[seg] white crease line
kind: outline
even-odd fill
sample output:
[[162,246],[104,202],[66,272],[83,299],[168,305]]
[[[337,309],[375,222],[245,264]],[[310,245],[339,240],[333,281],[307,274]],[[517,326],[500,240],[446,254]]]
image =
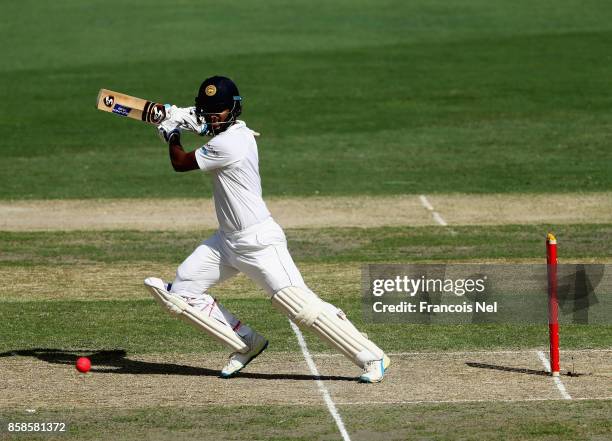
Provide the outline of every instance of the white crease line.
[[[528,402],[563,401],[559,398],[526,398],[522,399],[473,399],[451,400],[406,400],[384,401],[373,401],[337,402],[337,405],[386,405],[419,404],[458,404],[481,403],[494,403],[498,402],[503,403]],[[605,401],[612,400],[612,397],[597,397],[593,398],[583,397],[578,398],[574,398],[573,401]]]
[[[572,397],[570,396],[560,378],[561,377],[552,377],[554,382],[562,397],[566,400],[572,400]],[[537,351],[537,354],[545,369],[549,374],[551,371],[551,367],[549,361],[543,351]]]
[[432,206],[428,200],[425,195],[420,195],[419,198],[421,202],[424,207],[425,208],[430,211],[434,211],[434,207]]
[[446,226],[448,225],[447,223],[441,216],[438,212],[434,211],[433,210],[432,215],[433,219],[439,224],[442,226]]
[[[433,206],[429,201],[425,195],[420,195],[419,197],[420,201],[424,208],[430,212],[435,222],[440,225],[446,227],[448,226],[448,224],[441,215],[437,212]],[[456,234],[455,230],[449,229],[452,234]]]
[[297,326],[290,320],[290,325],[296,336],[301,350],[311,372],[316,378],[316,383],[320,392],[322,395],[329,411],[335,422],[344,441],[351,441],[342,419],[334,403],[328,390],[320,379],[320,375],[301,332]]

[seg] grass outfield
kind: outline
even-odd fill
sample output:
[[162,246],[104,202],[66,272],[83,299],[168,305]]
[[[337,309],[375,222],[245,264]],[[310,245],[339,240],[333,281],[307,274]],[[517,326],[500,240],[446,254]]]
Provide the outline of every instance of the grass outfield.
[[[355,441],[422,439],[449,440],[465,439],[476,440],[567,440],[606,439],[612,429],[609,416],[609,403],[594,401],[577,403],[493,403],[414,405],[402,405],[380,408],[361,406],[345,406],[340,409],[348,426],[352,428],[351,438]],[[3,418],[26,422],[33,421],[66,421],[70,431],[60,439],[107,440],[110,426],[115,438],[124,440],[159,439],[187,440],[192,439],[289,440],[338,439],[337,430],[321,406],[246,406],[242,407],[208,406],[206,407],[173,409],[163,408],[148,408],[133,410],[103,410],[89,411],[77,410],[57,412],[45,411],[35,416],[11,412]],[[29,439],[49,439],[46,435]]]
[[[507,261],[526,259],[536,262],[546,262],[543,235],[551,225],[503,225],[499,226],[453,226],[451,230],[435,226],[427,227],[335,228],[285,230],[291,255],[298,262],[320,263],[415,262],[438,261],[470,261],[496,260]],[[201,231],[144,232],[140,231],[90,231],[12,232],[0,231],[0,247],[3,251],[1,266],[26,266],[46,264],[58,265],[80,263],[152,262],[156,265],[164,263],[174,268],[204,239],[213,234],[213,230]],[[612,255],[612,224],[574,224],[555,226],[554,231],[562,241],[559,251],[560,262],[585,261],[608,261]]]
[[[190,105],[199,83],[209,74],[224,73],[236,79],[245,98],[245,119],[263,134],[259,142],[264,190],[267,195],[389,194],[431,192],[520,192],[609,191],[612,187],[610,136],[612,69],[607,57],[612,40],[611,3],[605,0],[469,1],[458,3],[424,0],[410,2],[359,0],[291,2],[253,1],[249,5],[221,3],[91,1],[85,7],[77,0],[50,3],[31,0],[3,5],[0,54],[6,62],[0,69],[2,111],[0,126],[4,135],[0,141],[0,198],[197,197],[210,194],[209,182],[195,173],[185,176],[172,173],[164,146],[158,141],[153,128],[93,110],[93,101],[99,88],[105,87],[152,99]],[[201,142],[190,136],[188,146]]]
[[[13,280],[0,288],[0,319],[8,333],[0,344],[0,351],[41,347],[102,349],[118,346],[132,353],[176,351],[187,352],[218,350],[219,346],[196,331],[165,315],[142,288],[142,281],[146,276],[158,274],[170,279],[176,267],[208,233],[178,232],[171,233],[126,231],[81,232],[0,233],[0,246],[3,250],[3,261],[0,270],[3,279]],[[356,229],[288,230],[289,246],[308,283],[317,292],[342,308],[377,341],[384,341],[387,350],[394,351],[513,348],[546,347],[547,338],[545,326],[421,326],[364,324],[360,308],[360,266],[366,262],[455,261],[543,261],[542,225],[522,226],[496,226],[456,227],[453,234],[436,227],[421,227]],[[242,276],[222,285],[213,292],[244,320],[272,336],[271,351],[298,351],[297,343],[283,316],[273,311],[263,292]],[[563,236],[563,260],[607,260],[612,253],[612,225],[565,225],[559,231]],[[604,348],[612,346],[609,326],[573,326],[565,328],[563,343],[565,348]],[[328,350],[315,338],[307,338],[315,351]]]

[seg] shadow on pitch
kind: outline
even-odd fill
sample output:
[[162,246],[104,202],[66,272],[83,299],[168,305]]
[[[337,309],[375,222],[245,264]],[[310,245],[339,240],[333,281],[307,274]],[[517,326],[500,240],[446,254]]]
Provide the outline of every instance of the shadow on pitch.
[[[550,376],[550,372],[543,370],[536,370],[524,368],[516,368],[504,366],[496,365],[474,362],[466,362],[466,365],[477,368],[489,369],[510,372],[528,374],[533,375],[546,376]],[[577,377],[588,375],[593,375],[590,373],[579,373],[572,369],[572,370],[561,374],[562,376]]]
[[524,368],[518,368],[496,365],[489,364],[476,362],[466,362],[466,365],[476,368],[488,369],[502,371],[518,373],[533,375],[546,376],[550,376],[550,374],[544,370],[536,370]]
[[[78,357],[87,356],[91,361],[92,366],[91,372],[95,373],[167,375],[206,376],[219,377],[219,371],[206,368],[169,363],[162,363],[133,360],[126,358],[127,352],[123,350],[103,350],[99,351],[83,350],[68,350],[41,348],[18,350],[0,353],[0,358],[15,356],[30,356],[52,364],[74,365]],[[355,377],[337,376],[319,376],[299,374],[274,374],[242,372],[235,376],[236,377],[270,380],[304,380],[311,381],[316,380],[355,381]]]

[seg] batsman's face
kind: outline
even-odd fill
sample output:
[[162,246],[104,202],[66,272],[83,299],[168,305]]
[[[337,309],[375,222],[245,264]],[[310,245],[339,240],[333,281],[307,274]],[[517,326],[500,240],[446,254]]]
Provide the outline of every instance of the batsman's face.
[[230,112],[228,108],[222,112],[218,113],[203,113],[206,122],[214,131],[222,127],[222,123],[226,121]]

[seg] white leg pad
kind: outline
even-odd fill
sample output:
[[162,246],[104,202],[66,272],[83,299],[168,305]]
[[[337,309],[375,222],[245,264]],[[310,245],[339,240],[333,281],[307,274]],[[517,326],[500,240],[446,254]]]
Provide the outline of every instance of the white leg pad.
[[144,280],[145,286],[159,304],[169,311],[170,314],[178,317],[202,330],[213,337],[220,343],[237,352],[247,352],[249,349],[246,343],[228,326],[194,308],[179,296],[168,293],[165,288],[163,281],[158,278],[151,277]]
[[317,296],[309,290],[293,286],[282,289],[272,296],[272,305],[286,315],[302,329],[310,329],[320,336],[327,344],[341,352],[362,369],[367,361],[378,360],[384,358],[384,352],[364,335],[357,330],[341,311],[329,304],[324,302]]

